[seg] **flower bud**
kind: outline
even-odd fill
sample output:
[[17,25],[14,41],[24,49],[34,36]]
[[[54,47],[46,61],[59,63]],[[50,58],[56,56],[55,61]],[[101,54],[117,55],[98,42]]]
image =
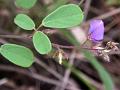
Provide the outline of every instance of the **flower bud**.
[[90,26],[88,34],[89,34],[89,38],[92,42],[97,43],[102,41],[104,36],[104,24],[102,20],[91,20],[90,22]]

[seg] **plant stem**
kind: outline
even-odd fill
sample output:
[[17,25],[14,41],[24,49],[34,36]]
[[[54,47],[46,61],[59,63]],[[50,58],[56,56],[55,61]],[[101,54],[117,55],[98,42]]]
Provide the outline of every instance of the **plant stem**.
[[[58,48],[70,49],[75,49],[77,47],[73,46],[66,46],[53,43],[52,42],[53,47],[57,48],[60,47]],[[82,49],[93,50],[105,50],[103,49],[95,49],[83,47],[81,47]]]
[[[12,35],[0,35],[1,38],[9,38],[22,39],[29,39],[29,37],[28,36],[24,36]],[[78,47],[74,46],[69,46],[61,45],[53,43],[52,42],[53,47],[57,48],[58,50],[58,48],[69,49],[74,49]],[[95,49],[83,47],[83,46],[87,41],[87,40],[80,46],[82,49],[93,50],[105,50],[103,49]]]
[[81,0],[78,5],[80,6],[84,1],[85,0]]
[[29,39],[29,37],[28,36],[30,35],[23,36],[22,34],[22,36],[14,35],[0,35],[1,38],[8,38],[21,39]]
[[36,31],[40,29],[42,26],[42,24],[40,24],[36,30]]
[[88,39],[86,39],[83,43],[83,45],[82,43],[80,47],[84,47],[82,46],[85,45],[87,43]]

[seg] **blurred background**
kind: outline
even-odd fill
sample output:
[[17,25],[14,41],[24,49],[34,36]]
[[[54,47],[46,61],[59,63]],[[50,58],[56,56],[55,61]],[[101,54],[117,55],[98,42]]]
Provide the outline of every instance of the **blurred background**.
[[[84,82],[74,75],[70,69],[66,69],[64,66],[59,64],[56,60],[52,58],[53,54],[53,53],[48,54],[50,55],[41,55],[36,52],[31,41],[31,38],[26,38],[24,37],[29,36],[33,33],[30,31],[25,31],[15,25],[13,21],[17,13],[25,13],[31,17],[35,22],[37,27],[40,24],[43,18],[58,7],[62,5],[72,3],[77,4],[81,3],[80,7],[81,7],[84,12],[85,18],[84,17],[84,22],[80,26],[73,28],[70,29],[73,34],[77,39],[79,42],[83,42],[86,38],[84,34],[82,34],[83,29],[86,33],[86,30],[88,30],[88,23],[91,19],[96,18],[102,19],[104,21],[105,27],[105,35],[103,43],[103,47],[107,41],[113,41],[119,43],[120,41],[120,0],[37,0],[37,2],[34,7],[29,10],[24,10],[16,7],[14,1],[15,0],[0,0],[0,43],[1,45],[5,43],[13,43],[25,46],[29,48],[34,52],[35,58],[35,63],[30,68],[26,69],[14,65],[5,59],[4,57],[0,56],[0,90],[93,90],[88,87]],[[98,74],[91,64],[84,58],[82,54],[78,54],[74,57],[74,53],[72,49],[63,49],[65,53],[66,57],[67,57],[71,58],[68,62],[81,71],[83,76],[87,78],[85,79],[92,84],[96,89],[97,90],[104,90],[103,85],[100,78]],[[107,62],[100,57],[97,57],[98,61],[105,67],[110,74],[115,84],[115,89],[113,90],[120,90],[120,53],[114,53],[109,55],[110,59],[110,62]],[[68,40],[64,37],[62,33],[55,29],[48,29],[43,27],[39,30],[45,30],[48,35],[53,43],[56,43],[62,45],[71,45]]]

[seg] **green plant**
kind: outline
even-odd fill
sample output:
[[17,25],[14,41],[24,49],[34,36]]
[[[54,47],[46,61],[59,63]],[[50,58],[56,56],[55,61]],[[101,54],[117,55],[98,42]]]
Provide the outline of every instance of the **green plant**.
[[[43,27],[58,28],[67,28],[72,27],[78,25],[82,22],[83,18],[83,13],[81,9],[80,9],[78,5],[72,4],[67,4],[69,5],[64,5],[60,7],[50,14],[43,19],[41,24],[40,24],[38,28],[35,28],[35,24],[33,20],[28,16],[25,14],[20,14],[16,15],[16,17],[14,19],[14,23],[20,27],[25,30],[34,30],[33,39],[32,39],[35,49],[41,54],[47,54],[52,50],[52,46],[51,42],[48,37],[48,36],[43,33],[44,32],[38,31],[40,27],[45,26]],[[17,62],[16,64],[18,65]],[[9,57],[8,59],[10,59]],[[21,7],[21,4],[20,5]],[[23,7],[24,9],[24,6]]]
[[[52,49],[52,44],[48,36],[41,31],[38,30],[42,27],[42,26],[50,28],[68,28],[73,27],[82,23],[84,17],[83,13],[81,9],[78,5],[72,4],[67,4],[69,5],[65,5],[61,6],[54,11],[43,19],[41,24],[36,28],[34,21],[27,15],[22,13],[21,14],[17,14],[15,18],[14,19],[14,23],[20,27],[25,30],[28,30],[33,31],[32,39],[33,43],[34,46],[37,52],[41,54],[48,54]],[[19,66],[24,67],[30,67],[34,61],[34,57],[32,51],[29,49],[23,46],[14,44],[3,44],[0,48],[0,53],[6,58],[13,63]],[[90,60],[91,64],[93,65],[98,72],[101,78],[105,85],[105,89],[108,90],[113,90],[113,84],[111,79],[109,75],[104,68],[100,65],[92,54],[87,51],[83,51],[83,52],[88,60]],[[30,0],[28,4],[27,1],[29,0],[16,0],[15,5],[20,8],[29,9],[34,6],[37,0]],[[70,33],[70,32],[65,30],[61,30],[71,43],[78,47],[80,45]],[[73,73],[80,78],[85,79],[83,78],[82,78],[81,74],[79,73],[82,73],[74,68],[73,69]]]

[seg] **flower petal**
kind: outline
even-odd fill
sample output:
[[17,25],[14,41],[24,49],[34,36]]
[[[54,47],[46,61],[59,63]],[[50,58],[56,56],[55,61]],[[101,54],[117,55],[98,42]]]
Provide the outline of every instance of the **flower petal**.
[[104,24],[102,20],[94,20],[90,21],[89,35],[90,39],[94,42],[100,41],[103,40],[104,34]]

